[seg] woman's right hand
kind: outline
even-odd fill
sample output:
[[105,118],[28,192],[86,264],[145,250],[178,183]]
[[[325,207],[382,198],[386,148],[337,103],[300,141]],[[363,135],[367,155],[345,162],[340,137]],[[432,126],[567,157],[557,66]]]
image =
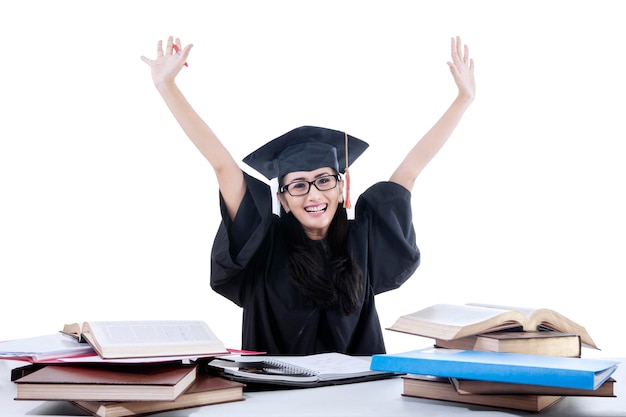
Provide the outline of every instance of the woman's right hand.
[[183,49],[179,38],[174,39],[171,35],[167,40],[165,51],[163,49],[163,41],[159,40],[157,46],[157,58],[154,60],[141,55],[141,59],[151,67],[152,78],[154,83],[157,87],[162,84],[166,83],[173,82],[176,76],[185,64],[193,44],[186,45]]

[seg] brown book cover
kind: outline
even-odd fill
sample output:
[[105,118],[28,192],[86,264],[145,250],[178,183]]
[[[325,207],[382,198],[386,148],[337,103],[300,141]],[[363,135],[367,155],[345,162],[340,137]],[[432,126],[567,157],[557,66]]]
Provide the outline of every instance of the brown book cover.
[[136,364],[76,365],[49,365],[16,380],[17,388],[16,400],[48,400],[129,401],[170,401],[175,399],[190,386],[196,377],[197,366],[169,362],[167,363]]
[[482,381],[451,378],[451,382],[459,394],[484,394],[488,395],[495,394],[522,394],[545,395],[578,396],[605,397],[615,397],[614,389],[615,379],[611,378],[604,382],[601,386],[594,390],[570,388],[563,388],[523,384],[502,383],[489,381]]
[[459,394],[451,383],[447,378],[432,377],[415,375],[403,376],[403,395],[406,396],[437,400],[450,401],[460,403],[519,410],[534,412],[540,412],[562,399],[562,396],[546,395],[501,395]]
[[211,375],[199,374],[194,382],[187,391],[182,394],[174,401],[134,401],[118,402],[78,401],[74,402],[78,407],[97,417],[125,417],[172,410],[176,410],[227,402],[242,401],[244,384]]
[[435,346],[444,348],[453,349],[485,351],[566,357],[580,357],[582,344],[579,335],[554,331],[500,331],[450,340],[435,339]]

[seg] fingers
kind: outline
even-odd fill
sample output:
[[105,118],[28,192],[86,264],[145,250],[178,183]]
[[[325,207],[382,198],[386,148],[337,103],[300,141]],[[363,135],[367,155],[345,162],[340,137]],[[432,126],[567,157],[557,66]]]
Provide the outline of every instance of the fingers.
[[171,36],[169,36],[167,40],[165,51],[165,54],[170,55],[172,54],[174,49],[173,46],[173,37]]
[[157,58],[153,60],[148,58],[144,56],[140,56],[141,60],[150,65],[154,64],[161,61],[160,58],[171,55],[179,55],[181,59],[185,66],[187,66],[186,60],[188,56],[193,45],[191,43],[183,48],[180,39],[169,36],[165,42],[165,49],[163,48],[164,40],[158,40],[156,50],[157,54]]
[[455,52],[458,57],[462,57],[462,43],[459,36],[457,36],[455,40],[456,51]]
[[456,38],[451,38],[451,44],[452,62],[458,65],[462,62],[466,66],[473,67],[473,63],[470,57],[469,52],[469,48],[467,45],[463,45],[460,36],[456,36]]

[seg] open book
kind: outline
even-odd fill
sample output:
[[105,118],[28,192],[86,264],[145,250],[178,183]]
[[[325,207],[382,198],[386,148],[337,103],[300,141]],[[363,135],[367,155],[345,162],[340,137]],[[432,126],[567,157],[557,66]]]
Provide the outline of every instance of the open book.
[[231,356],[214,359],[208,363],[208,371],[217,371],[225,377],[230,379],[248,384],[252,383],[299,386],[304,387],[354,382],[391,377],[395,373],[374,371],[370,370],[370,358],[353,356],[335,352],[298,356],[271,356],[263,355]]
[[205,322],[190,320],[173,320],[171,321],[95,321],[85,322],[81,325],[77,323],[66,324],[61,332],[75,337],[80,341],[87,341],[103,359],[136,358],[141,358],[175,356],[193,356],[202,357],[228,353],[222,341],[218,339]]
[[579,335],[584,346],[598,348],[585,328],[572,320],[553,310],[545,308],[536,309],[472,303],[464,305],[442,304],[436,304],[422,310],[400,317],[388,330],[402,332],[435,339],[450,340],[506,329],[520,328],[525,331],[552,330]]

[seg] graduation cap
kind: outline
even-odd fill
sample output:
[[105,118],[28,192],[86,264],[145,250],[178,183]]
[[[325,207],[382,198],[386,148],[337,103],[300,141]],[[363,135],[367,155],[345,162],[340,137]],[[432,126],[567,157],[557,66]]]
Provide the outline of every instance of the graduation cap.
[[325,167],[332,167],[339,173],[345,173],[346,179],[346,196],[344,200],[344,207],[350,208],[349,193],[349,174],[348,167],[369,147],[367,143],[344,132],[326,128],[311,126],[303,126],[292,130],[267,143],[244,158],[243,161],[269,179],[280,178],[291,172],[300,171],[310,171]]

